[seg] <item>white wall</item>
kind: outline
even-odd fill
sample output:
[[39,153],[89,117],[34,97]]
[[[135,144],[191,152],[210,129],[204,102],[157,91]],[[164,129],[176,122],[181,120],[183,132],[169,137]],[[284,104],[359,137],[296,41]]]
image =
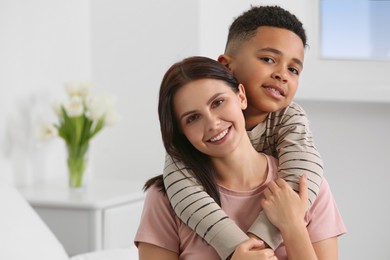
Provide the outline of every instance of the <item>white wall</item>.
[[[0,99],[0,176],[15,182],[31,182],[33,178],[54,177],[66,172],[62,170],[66,164],[61,159],[64,154],[60,143],[49,147],[40,146],[35,139],[35,131],[37,124],[42,122],[47,117],[50,121],[55,119],[50,109],[50,98],[55,97],[60,98],[63,93],[63,84],[69,80],[89,79],[91,75],[90,66],[90,33],[89,0],[50,1],[46,0],[28,1],[0,0],[0,88],[1,92]],[[60,158],[51,155],[59,154]]]
[[387,200],[390,196],[389,184],[390,180],[388,165],[390,161],[390,140],[389,136],[390,130],[390,103],[351,102],[317,101],[298,100],[308,114],[311,122],[311,129],[314,135],[315,142],[322,156],[324,163],[325,176],[330,183],[334,196],[349,232],[340,238],[340,259],[390,259],[390,249],[388,245],[390,229],[388,222],[390,218],[390,204]]
[[120,124],[104,131],[96,138],[94,146],[94,170],[98,176],[124,178],[132,178],[140,180],[144,180],[162,172],[165,152],[162,145],[157,114],[158,91],[160,83],[164,73],[172,63],[187,56],[198,54],[198,10],[196,1],[183,1],[177,0],[161,1],[157,0],[147,1],[137,1],[119,0],[115,1],[95,0],[91,2],[92,46],[92,78],[97,83],[99,88],[109,91],[118,97],[119,111],[123,117]]

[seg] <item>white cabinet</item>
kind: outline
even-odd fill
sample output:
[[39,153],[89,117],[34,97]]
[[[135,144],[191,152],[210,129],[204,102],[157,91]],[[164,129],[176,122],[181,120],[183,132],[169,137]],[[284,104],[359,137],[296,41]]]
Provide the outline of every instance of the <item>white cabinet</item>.
[[73,191],[69,189],[64,185],[46,184],[18,188],[20,191],[47,224],[63,245],[67,252],[71,256],[77,254],[103,249],[132,247],[135,233],[138,226],[143,206],[144,194],[142,190],[143,183],[126,181],[110,181],[96,180],[89,185],[84,191]]

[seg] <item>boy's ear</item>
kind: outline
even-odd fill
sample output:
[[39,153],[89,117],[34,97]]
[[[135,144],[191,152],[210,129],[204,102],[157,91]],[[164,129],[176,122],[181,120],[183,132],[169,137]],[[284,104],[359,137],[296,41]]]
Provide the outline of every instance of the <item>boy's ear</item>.
[[230,70],[230,66],[231,58],[225,54],[221,54],[218,58],[218,62],[219,62]]

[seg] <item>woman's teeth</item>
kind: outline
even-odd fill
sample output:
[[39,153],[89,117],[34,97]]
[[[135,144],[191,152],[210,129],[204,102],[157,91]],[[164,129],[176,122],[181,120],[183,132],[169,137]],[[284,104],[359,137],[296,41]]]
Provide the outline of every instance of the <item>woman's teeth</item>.
[[215,137],[210,139],[211,142],[214,142],[220,140],[224,137],[225,137],[228,132],[228,129],[225,130],[219,134],[219,135]]

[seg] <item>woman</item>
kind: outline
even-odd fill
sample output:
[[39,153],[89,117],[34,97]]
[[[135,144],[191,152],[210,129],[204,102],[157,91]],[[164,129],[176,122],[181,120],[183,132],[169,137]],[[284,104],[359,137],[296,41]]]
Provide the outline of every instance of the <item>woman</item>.
[[[175,64],[165,74],[160,88],[159,103],[159,115],[162,137],[167,153],[173,158],[181,161],[194,172],[194,177],[214,200],[209,203],[219,203],[225,212],[245,231],[254,221],[260,210],[264,209],[269,219],[281,232],[284,242],[274,253],[271,249],[265,249],[261,242],[254,240],[248,240],[238,247],[231,259],[277,259],[318,259],[337,259],[337,237],[346,231],[326,181],[322,183],[319,196],[310,210],[305,214],[307,199],[307,191],[305,179],[301,180],[300,195],[296,193],[281,179],[277,179],[276,169],[277,165],[276,159],[256,151],[252,146],[245,129],[245,120],[242,112],[247,106],[244,88],[225,67],[213,60],[202,57],[191,57]],[[145,186],[148,191],[140,226],[134,241],[139,249],[140,259],[219,259],[218,253],[176,216],[164,191],[162,175],[148,181]],[[218,212],[210,212],[208,217],[218,217]],[[212,228],[203,232],[213,232]],[[198,209],[207,211],[207,207]],[[328,230],[323,230],[324,225]]]

